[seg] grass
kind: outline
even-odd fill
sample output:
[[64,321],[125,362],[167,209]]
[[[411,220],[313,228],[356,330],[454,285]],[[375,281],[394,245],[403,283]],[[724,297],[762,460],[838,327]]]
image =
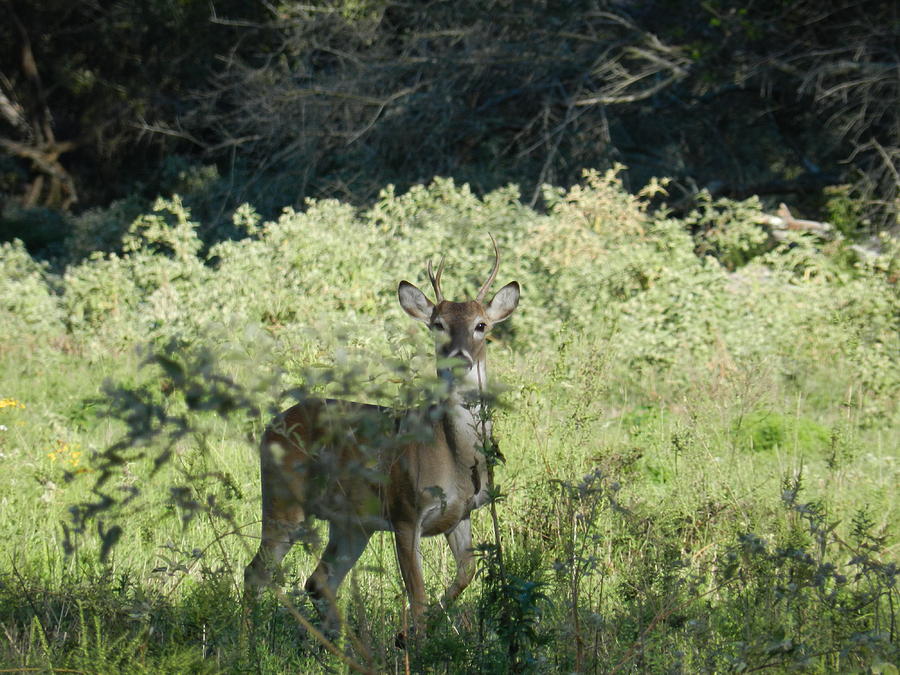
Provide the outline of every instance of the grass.
[[[187,213],[170,204],[178,222],[129,255],[90,262],[53,279],[20,249],[5,247],[0,292],[0,561],[0,669],[83,672],[345,672],[357,666],[377,672],[897,672],[898,456],[896,291],[889,266],[809,274],[834,263],[805,240],[766,254],[751,283],[696,255],[692,238],[676,221],[653,221],[607,177],[594,176],[547,217],[525,211],[509,199],[482,201],[446,182],[386,200],[374,217],[328,202],[264,227],[258,238],[220,245],[216,264],[152,252],[172,237],[198,251]],[[376,535],[339,594],[346,630],[332,652],[302,626],[316,615],[301,589],[317,555],[299,543],[286,560],[281,596],[268,592],[254,608],[242,604],[242,574],[256,547],[259,528],[258,437],[269,416],[291,399],[280,392],[300,385],[361,400],[390,403],[407,380],[418,383],[433,369],[426,336],[404,323],[390,286],[409,272],[413,256],[457,241],[450,262],[462,288],[470,284],[484,242],[455,239],[461,212],[489,221],[509,256],[503,274],[523,282],[523,304],[490,345],[491,378],[501,389],[493,426],[506,463],[496,467],[498,538],[487,507],[473,515],[480,573],[455,606],[432,611],[427,638],[399,651],[394,638],[404,624],[404,593],[389,535]],[[424,542],[422,553],[429,597],[436,600],[451,577],[452,556],[441,538]],[[389,251],[365,217],[395,233]]]
[[[690,671],[709,669],[796,665],[811,670],[880,664],[896,645],[890,622],[884,601],[897,592],[884,578],[878,597],[827,654],[804,651],[796,635],[797,611],[821,631],[851,609],[832,606],[829,616],[812,616],[822,599],[759,597],[764,574],[801,576],[799,571],[785,571],[776,549],[791,540],[799,551],[816,551],[815,535],[798,504],[821,504],[829,533],[827,559],[849,576],[853,519],[867,518],[866,535],[881,543],[871,558],[885,565],[896,552],[896,436],[888,429],[860,429],[851,406],[829,411],[811,409],[797,387],[781,390],[774,381],[755,382],[768,403],[736,417],[742,398],[699,391],[732,386],[717,379],[696,382],[690,396],[645,392],[616,380],[610,364],[581,360],[585,352],[568,360],[570,370],[501,352],[491,366],[508,381],[507,406],[497,411],[496,432],[508,461],[496,473],[505,498],[498,504],[505,550],[521,597],[523,583],[535,584],[524,608],[533,613],[519,668],[607,672],[680,668]],[[318,648],[280,603],[269,597],[246,624],[242,620],[238,582],[258,534],[256,452],[246,437],[247,423],[208,415],[179,447],[174,461],[153,475],[149,456],[127,462],[113,479],[117,490],[140,484],[142,495],[77,538],[75,554],[64,555],[69,506],[91,499],[92,454],[112,444],[122,429],[92,396],[107,378],[139,384],[143,377],[132,354],[90,362],[49,347],[4,353],[1,387],[11,404],[3,409],[3,533],[15,544],[4,553],[0,615],[9,640],[1,658],[7,667],[109,672],[119,669],[178,672],[247,669],[269,672],[325,669],[339,662]],[[392,634],[402,623],[402,590],[389,537],[376,536],[342,593],[343,612],[377,668],[404,670],[406,655],[392,647]],[[503,604],[487,566],[457,606],[435,620],[434,641],[409,655],[418,667],[461,672],[460,664],[486,671],[503,670],[506,656],[488,616]],[[453,563],[442,539],[422,547],[430,597],[438,597]],[[298,591],[315,560],[299,547],[288,558],[285,590],[303,612],[310,612]],[[221,508],[190,512],[173,505],[166,488],[193,479],[194,499],[216,494]],[[97,562],[103,532],[122,523],[124,533],[104,563]],[[729,555],[746,555],[739,578],[718,578]],[[475,517],[477,542],[493,541],[486,512]],[[785,485],[799,476],[803,484],[796,505],[784,504]],[[854,645],[871,625],[873,645]],[[748,536],[759,538],[761,548],[745,550]],[[587,487],[581,479],[595,469],[597,475]]]

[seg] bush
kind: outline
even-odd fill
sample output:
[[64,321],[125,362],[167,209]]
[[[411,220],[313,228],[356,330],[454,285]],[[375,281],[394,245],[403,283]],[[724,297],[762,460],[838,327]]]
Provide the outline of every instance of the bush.
[[58,298],[51,287],[52,281],[47,264],[36,262],[29,254],[20,240],[0,244],[0,324],[0,336],[5,342],[26,339],[35,334],[59,334],[62,315]]

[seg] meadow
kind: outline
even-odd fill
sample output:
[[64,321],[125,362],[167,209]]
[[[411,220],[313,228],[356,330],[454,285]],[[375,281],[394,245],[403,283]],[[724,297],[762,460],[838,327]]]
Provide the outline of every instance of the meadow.
[[[876,254],[854,249],[842,237],[790,231],[774,239],[757,201],[708,200],[684,219],[647,206],[665,187],[655,181],[639,195],[627,194],[613,172],[590,172],[570,191],[545,187],[545,213],[523,206],[514,186],[479,197],[445,179],[398,194],[389,187],[369,209],[322,200],[264,223],[249,204],[234,212],[235,238],[209,244],[177,196],[134,221],[117,249],[53,270],[15,242],[0,247],[0,625],[0,670],[20,672],[635,672],[898,672],[900,592],[897,583],[900,464],[900,244],[884,235]],[[420,395],[433,384],[434,361],[427,331],[406,318],[395,297],[401,278],[428,289],[425,262],[447,255],[444,290],[451,299],[474,294],[493,260],[488,233],[495,235],[503,256],[496,287],[516,279],[524,288],[519,308],[492,336],[489,371],[496,386],[494,434],[505,459],[495,467],[496,500],[473,516],[480,573],[455,605],[431,611],[427,636],[399,650],[393,639],[405,620],[403,589],[389,535],[376,535],[340,593],[344,635],[327,646],[303,627],[316,616],[301,588],[316,559],[315,544],[298,545],[285,561],[284,584],[245,612],[240,583],[259,536],[258,438],[268,418],[307,391],[393,405]],[[441,537],[422,547],[429,597],[435,600],[452,575],[452,557]]]

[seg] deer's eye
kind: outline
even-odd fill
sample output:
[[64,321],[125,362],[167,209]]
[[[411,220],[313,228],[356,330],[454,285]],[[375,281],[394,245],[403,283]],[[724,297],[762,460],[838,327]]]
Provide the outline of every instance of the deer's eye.
[[486,329],[486,324],[483,322],[481,322],[476,325],[475,330],[477,332],[484,332]]

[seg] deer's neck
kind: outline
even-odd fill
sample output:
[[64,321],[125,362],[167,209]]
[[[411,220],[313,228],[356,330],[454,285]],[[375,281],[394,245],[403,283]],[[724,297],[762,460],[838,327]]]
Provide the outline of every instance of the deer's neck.
[[483,450],[486,442],[491,436],[491,424],[486,415],[483,393],[487,386],[486,364],[483,355],[464,378],[451,388],[445,416],[443,420],[444,430],[449,446],[459,470],[471,478],[473,486],[473,506],[479,506],[484,502],[487,486],[486,461]]
[[455,423],[475,430],[473,434],[481,430],[484,423],[484,393],[487,389],[487,381],[486,360],[483,353],[463,378],[450,383],[447,417]]
[[463,381],[462,389],[463,393],[472,396],[476,396],[480,402],[483,392],[487,391],[487,375],[486,360],[482,352],[481,358],[477,360],[472,368],[466,375]]

